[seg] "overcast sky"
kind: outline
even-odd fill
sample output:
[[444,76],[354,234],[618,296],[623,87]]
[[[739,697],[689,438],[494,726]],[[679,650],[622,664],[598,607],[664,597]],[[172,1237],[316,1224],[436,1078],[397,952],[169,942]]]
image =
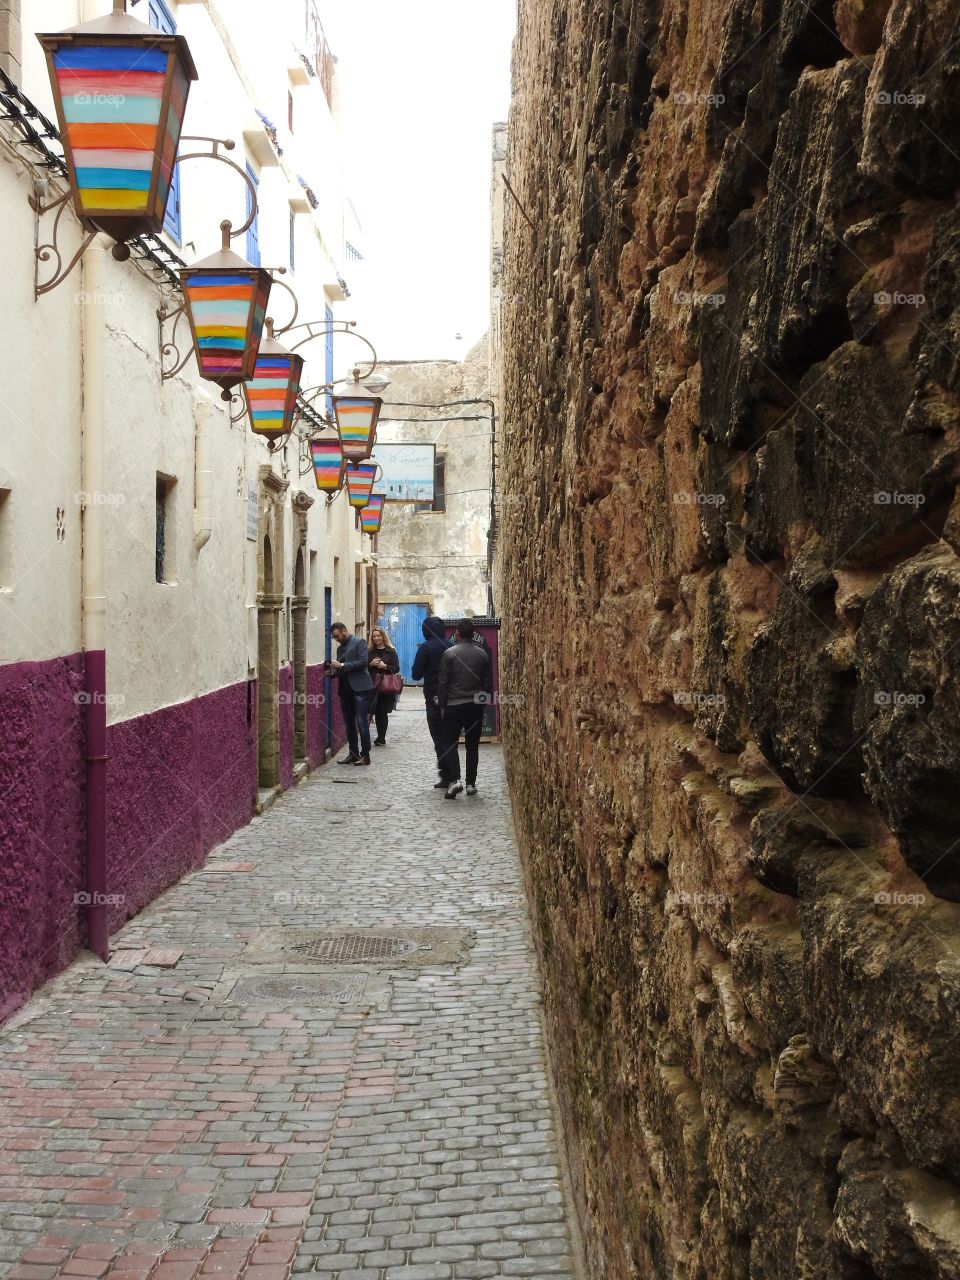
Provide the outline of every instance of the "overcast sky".
[[362,324],[384,359],[461,357],[486,332],[489,310],[489,205],[493,122],[507,120],[510,95],[510,56],[517,0],[329,0],[320,7],[330,43],[339,61],[347,137],[357,168],[349,180],[363,227],[369,264],[370,305],[362,307]]

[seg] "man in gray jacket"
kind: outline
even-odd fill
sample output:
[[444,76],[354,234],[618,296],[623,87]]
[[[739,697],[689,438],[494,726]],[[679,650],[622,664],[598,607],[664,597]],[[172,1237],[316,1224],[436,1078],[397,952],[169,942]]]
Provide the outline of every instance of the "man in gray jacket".
[[368,707],[374,684],[368,669],[369,656],[367,642],[360,637],[351,635],[345,624],[336,621],[331,627],[331,633],[338,645],[336,659],[330,662],[330,674],[338,678],[338,693],[348,738],[349,754],[339,763],[357,765],[370,765],[370,736]]
[[466,793],[475,796],[484,711],[491,697],[492,675],[489,656],[485,649],[475,642],[473,622],[465,618],[457,626],[457,642],[442,655],[438,685],[438,703],[442,719],[443,747],[439,761],[447,785],[444,798],[454,800],[463,789],[458,745],[461,734],[465,737],[466,757]]

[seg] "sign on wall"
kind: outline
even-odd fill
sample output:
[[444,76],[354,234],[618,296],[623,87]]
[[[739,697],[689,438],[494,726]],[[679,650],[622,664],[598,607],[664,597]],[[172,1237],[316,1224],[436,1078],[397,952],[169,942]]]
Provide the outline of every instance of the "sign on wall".
[[373,493],[383,495],[388,502],[413,503],[431,503],[434,499],[434,475],[436,448],[434,444],[407,443],[397,444],[377,443],[370,458],[381,467],[383,473],[381,479],[374,484]]

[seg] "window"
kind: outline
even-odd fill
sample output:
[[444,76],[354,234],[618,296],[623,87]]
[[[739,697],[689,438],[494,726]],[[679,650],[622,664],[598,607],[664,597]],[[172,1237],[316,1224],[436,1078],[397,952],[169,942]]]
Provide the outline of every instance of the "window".
[[155,550],[155,579],[157,583],[168,584],[175,582],[173,498],[175,479],[158,473],[156,479],[156,527]]
[[294,131],[294,99],[292,91],[288,90],[288,128],[291,135]]
[[289,265],[291,272],[295,271],[296,212],[291,208],[289,215]]
[[[246,258],[254,266],[261,266],[259,238],[259,209],[246,233]],[[255,190],[259,184],[259,177],[249,160],[246,165],[246,170]],[[248,187],[246,194],[246,213],[248,218],[252,209],[252,194]]]
[[436,454],[434,468],[434,498],[432,503],[417,503],[414,509],[416,513],[431,512],[446,512],[445,463],[444,455]]
[[[164,230],[179,244],[182,240],[180,198],[180,169],[175,164],[171,176],[171,183],[164,223]],[[153,28],[169,35],[176,35],[176,24],[165,0],[148,0],[148,21]]]

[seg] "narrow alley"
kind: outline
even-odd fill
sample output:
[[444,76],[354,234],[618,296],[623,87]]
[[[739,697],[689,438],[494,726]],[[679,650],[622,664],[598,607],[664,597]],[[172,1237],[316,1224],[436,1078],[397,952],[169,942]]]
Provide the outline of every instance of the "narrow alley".
[[[169,890],[115,936],[110,967],[86,954],[36,995],[0,1033],[0,1274],[18,1280],[109,1276],[119,1280],[191,1280],[195,1275],[283,1280],[289,1269],[375,1280],[574,1275],[544,1053],[539,986],[499,746],[482,747],[479,796],[447,804],[431,786],[434,773],[419,691],[409,690],[371,769],[324,768],[220,847],[205,866]],[[381,956],[356,964],[347,953]]]

